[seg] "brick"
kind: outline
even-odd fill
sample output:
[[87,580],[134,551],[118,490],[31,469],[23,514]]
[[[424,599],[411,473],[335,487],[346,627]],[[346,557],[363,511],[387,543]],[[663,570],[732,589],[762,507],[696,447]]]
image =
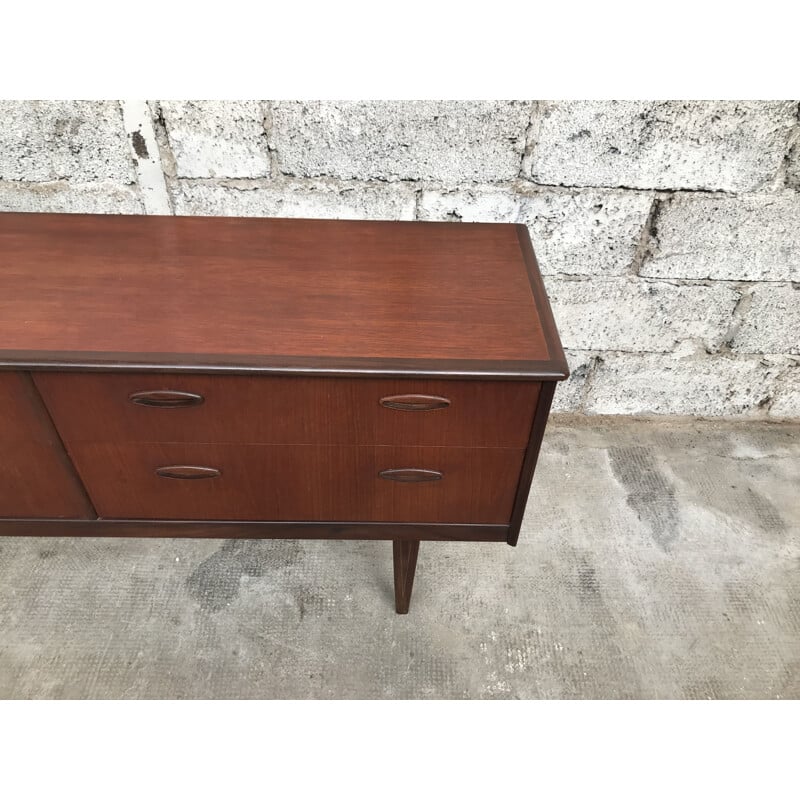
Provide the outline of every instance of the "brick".
[[651,189],[701,189],[735,191],[750,191],[769,184],[779,172],[785,155],[789,134],[796,121],[797,102],[672,101],[658,102],[630,101],[579,101],[545,103],[528,166],[528,174],[537,183],[574,186],[629,187]]
[[0,180],[44,182],[69,179],[79,182],[113,180],[121,184],[133,183],[135,179],[132,161],[118,103],[103,101],[0,101],[0,117],[3,121],[0,131]]
[[774,391],[774,398],[768,412],[770,417],[784,419],[800,419],[800,363],[794,363],[784,374],[779,377],[775,384]]
[[432,180],[454,183],[509,180],[518,177],[530,115],[531,103],[510,101],[464,102],[414,101],[325,102],[276,102],[272,109],[272,136],[280,172],[301,177],[325,176],[364,180]]
[[450,190],[426,189],[421,192],[417,217],[422,220],[441,221],[520,223],[527,214],[528,197],[509,188],[501,188],[490,186],[479,186],[474,188]]
[[527,223],[543,273],[562,273],[572,275],[623,275],[630,271],[652,204],[652,197],[644,193],[583,191],[575,194],[540,192],[532,196],[523,221]]
[[372,184],[354,183],[345,185],[328,181],[278,180],[267,185],[238,187],[181,182],[174,196],[176,213],[192,215],[264,216],[322,218],[409,220],[414,217],[415,191],[405,184]]
[[680,286],[659,282],[632,281],[623,279],[595,280],[570,280],[550,277],[545,283],[564,346],[571,349],[584,350],[614,350],[652,352],[669,352],[683,340],[700,340],[705,349],[717,351],[726,338],[734,308],[740,296],[737,291],[725,285],[707,286]]
[[765,363],[762,359],[724,356],[700,357],[689,355],[670,357],[664,355],[619,353],[603,355],[597,364],[586,406],[587,414],[610,414],[732,416],[754,413],[770,399],[774,380],[781,370],[781,366]]
[[42,183],[0,182],[0,211],[71,213],[136,214],[143,213],[143,202],[137,186],[120,186],[112,182],[95,184],[79,184],[62,182]]
[[638,273],[644,276],[694,279],[800,281],[800,194],[788,192],[779,194],[734,197],[691,195],[679,195],[659,206],[655,221],[651,252]]
[[570,377],[557,385],[552,405],[552,411],[559,413],[581,412],[583,404],[583,396],[587,380],[594,367],[596,354],[578,351],[566,350],[565,354],[570,370]]
[[735,352],[752,353],[800,354],[800,287],[761,284],[754,287],[747,300],[748,301],[741,325],[735,335],[731,347]]
[[615,276],[629,272],[647,220],[653,198],[648,193],[588,190],[573,192],[544,190],[536,191],[480,187],[466,190],[426,190],[422,192],[419,207],[419,218],[434,220],[461,219],[466,222],[521,222],[528,226],[542,273],[550,274]]
[[171,151],[174,157],[177,177],[196,178],[254,178],[270,176],[270,165],[262,104],[257,101],[185,101],[175,102],[161,101],[160,106]]
[[796,129],[794,134],[795,140],[794,144],[791,148],[788,156],[786,180],[787,186],[796,190],[800,190],[800,129]]

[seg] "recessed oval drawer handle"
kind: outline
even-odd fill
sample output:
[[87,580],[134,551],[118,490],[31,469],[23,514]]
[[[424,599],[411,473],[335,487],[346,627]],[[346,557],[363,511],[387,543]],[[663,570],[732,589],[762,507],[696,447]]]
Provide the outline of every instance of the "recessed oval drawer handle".
[[445,397],[409,394],[384,397],[380,400],[380,404],[387,408],[406,411],[425,411],[443,409],[449,407],[451,403],[449,399]]
[[193,480],[219,477],[222,473],[218,469],[209,467],[188,465],[173,465],[156,468],[155,473],[160,477],[174,479]]
[[128,399],[135,404],[152,407],[169,408],[183,407],[201,405],[204,401],[204,396],[194,393],[170,390],[152,390],[133,393],[129,395]]
[[399,482],[422,482],[437,481],[443,479],[443,473],[435,470],[412,468],[402,468],[398,469],[387,469],[379,472],[379,477],[388,480]]

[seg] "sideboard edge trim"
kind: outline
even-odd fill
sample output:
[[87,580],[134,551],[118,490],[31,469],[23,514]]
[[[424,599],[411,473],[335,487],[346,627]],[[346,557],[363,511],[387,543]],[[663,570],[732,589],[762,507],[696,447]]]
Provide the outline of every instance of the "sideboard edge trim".
[[539,381],[567,379],[568,373],[565,364],[558,360],[546,361],[476,360],[452,359],[397,359],[234,355],[165,353],[57,352],[0,350],[0,370],[41,371],[129,372],[290,375],[329,377],[355,377],[418,378]]

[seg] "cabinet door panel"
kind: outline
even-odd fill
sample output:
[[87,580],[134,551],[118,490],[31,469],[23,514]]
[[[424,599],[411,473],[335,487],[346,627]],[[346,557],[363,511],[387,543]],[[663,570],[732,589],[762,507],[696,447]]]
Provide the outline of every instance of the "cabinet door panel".
[[95,517],[88,500],[29,375],[21,372],[0,372],[0,517],[77,518],[90,518]]

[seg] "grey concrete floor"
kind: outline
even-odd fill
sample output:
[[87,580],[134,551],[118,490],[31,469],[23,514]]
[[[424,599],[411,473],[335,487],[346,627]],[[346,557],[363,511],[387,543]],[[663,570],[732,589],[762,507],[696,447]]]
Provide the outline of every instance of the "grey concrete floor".
[[393,610],[390,542],[52,539],[0,538],[0,698],[800,698],[800,425],[555,418],[548,429],[519,544],[422,543],[410,615],[400,618]]

